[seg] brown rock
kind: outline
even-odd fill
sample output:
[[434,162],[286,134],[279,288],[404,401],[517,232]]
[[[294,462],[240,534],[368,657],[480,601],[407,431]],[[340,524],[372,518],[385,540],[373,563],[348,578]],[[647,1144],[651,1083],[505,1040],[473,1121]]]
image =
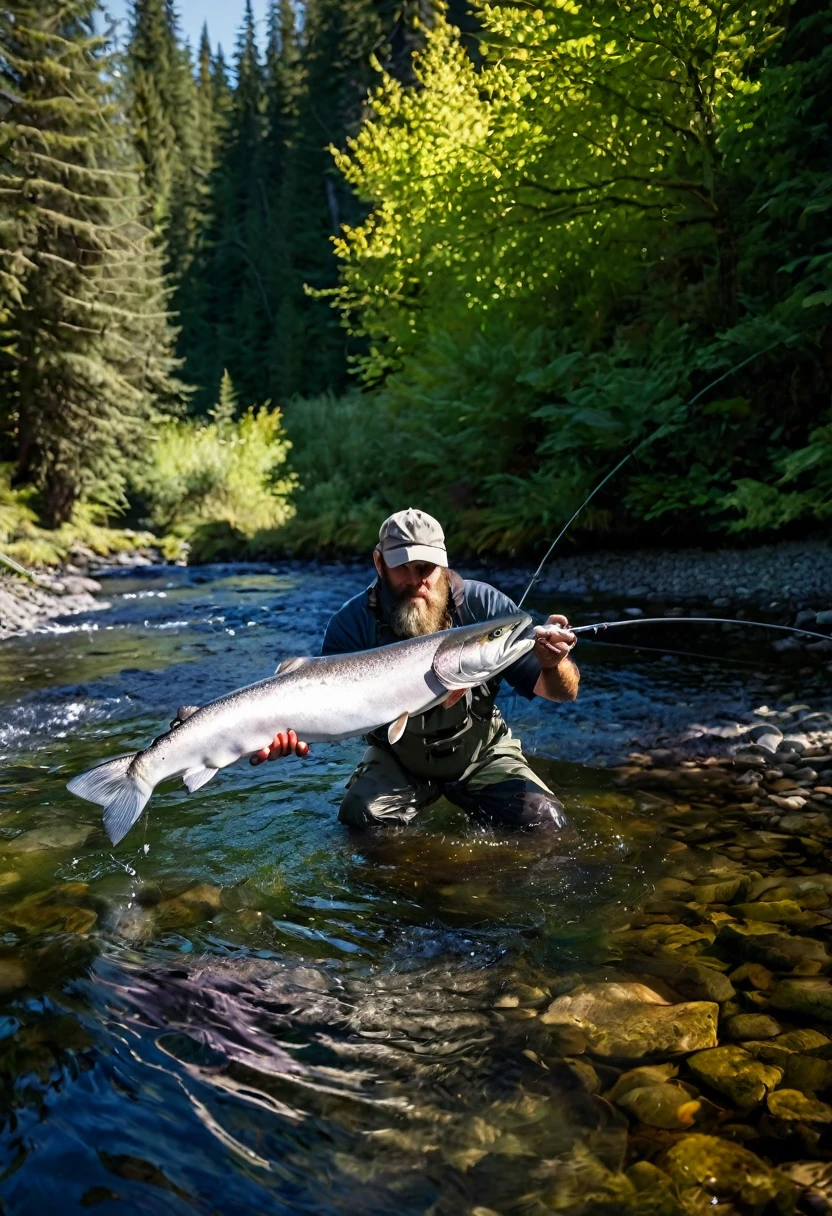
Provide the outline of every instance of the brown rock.
[[781,1069],[772,1065],[767,1065],[756,1059],[748,1052],[736,1045],[726,1045],[692,1055],[686,1063],[696,1078],[729,1098],[739,1109],[746,1110],[760,1102],[768,1091],[780,1083],[783,1074]]
[[642,983],[621,983],[586,984],[554,1001],[540,1018],[541,1023],[552,1026],[576,1026],[585,1036],[589,1051],[602,1056],[625,1059],[639,1059],[661,1054],[680,1054],[715,1045],[718,1004],[709,1002],[691,1002],[672,1005]]
[[783,1120],[810,1123],[832,1123],[832,1106],[815,1098],[808,1097],[796,1089],[783,1089],[767,1095],[766,1101],[769,1111],[775,1117]]
[[750,1150],[717,1137],[695,1133],[683,1136],[666,1152],[660,1163],[681,1191],[697,1189],[718,1198],[735,1199],[752,1211],[761,1211],[769,1204],[775,1204],[775,1210],[785,1213],[793,1209],[794,1184],[780,1173],[768,1166]]
[[736,1042],[746,1040],[762,1040],[774,1038],[781,1033],[781,1028],[774,1018],[762,1013],[741,1013],[720,1022],[719,1029],[720,1038],[726,1038],[730,1041]]

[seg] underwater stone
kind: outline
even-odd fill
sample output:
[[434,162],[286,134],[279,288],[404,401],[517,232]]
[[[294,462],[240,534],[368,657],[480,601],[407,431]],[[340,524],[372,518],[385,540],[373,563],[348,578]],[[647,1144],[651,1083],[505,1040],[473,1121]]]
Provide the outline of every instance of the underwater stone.
[[729,978],[721,972],[703,963],[678,956],[670,950],[655,957],[639,961],[638,970],[665,980],[681,997],[690,1000],[714,1001],[721,1004],[732,999],[736,995],[734,987]]
[[612,1087],[604,1096],[608,1101],[615,1103],[632,1089],[653,1085],[660,1085],[676,1077],[679,1068],[672,1063],[652,1064],[624,1071]]
[[675,1054],[696,1051],[715,1045],[718,1004],[709,1002],[692,1002],[672,1005],[643,984],[619,982],[584,985],[554,1001],[540,1018],[542,1024],[554,1026],[575,1026],[584,1033],[589,1051],[602,1056],[624,1059],[640,1059],[659,1054]]
[[40,827],[23,833],[8,842],[5,847],[8,852],[19,853],[41,852],[58,849],[69,849],[83,845],[96,829],[90,825],[76,824],[56,824],[46,827]]
[[781,1032],[781,1028],[774,1018],[762,1013],[740,1013],[721,1021],[719,1026],[720,1036],[735,1042],[745,1040],[762,1040],[778,1036]]
[[782,1089],[769,1094],[766,1100],[769,1112],[777,1118],[790,1121],[831,1123],[832,1119],[832,1106],[815,1098],[807,1096],[795,1089]]
[[832,1083],[832,1061],[792,1051],[787,1057],[784,1069],[783,1083],[786,1088],[799,1090],[803,1093],[812,1094],[819,1090],[826,1090]]
[[771,971],[761,964],[757,963],[745,963],[729,973],[729,977],[734,984],[743,984],[748,983],[753,989],[765,991],[773,989],[776,983],[775,978]]
[[660,1163],[681,1190],[700,1188],[717,1197],[737,1199],[756,1212],[761,1211],[769,1204],[774,1204],[776,1211],[786,1213],[793,1210],[795,1185],[778,1171],[774,1170],[748,1149],[713,1136],[695,1133],[683,1137],[666,1152]]
[[783,1071],[778,1067],[762,1063],[741,1047],[734,1045],[725,1045],[695,1054],[688,1059],[687,1064],[694,1076],[726,1096],[740,1109],[749,1109],[761,1101],[768,1090],[773,1088],[782,1081]]
[[14,955],[0,956],[0,995],[6,995],[24,986],[27,978],[26,970],[20,959]]
[[826,978],[812,977],[801,979],[785,979],[780,981],[771,996],[771,1006],[779,1010],[807,1015],[832,1024],[832,985]]
[[617,1104],[642,1123],[648,1126],[666,1130],[678,1130],[692,1126],[702,1104],[678,1083],[669,1082],[632,1089],[620,1097]]

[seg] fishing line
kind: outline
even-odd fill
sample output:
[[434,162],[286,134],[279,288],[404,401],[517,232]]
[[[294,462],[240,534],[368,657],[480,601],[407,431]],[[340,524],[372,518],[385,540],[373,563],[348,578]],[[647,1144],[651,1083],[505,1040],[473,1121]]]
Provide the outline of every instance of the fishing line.
[[[643,448],[661,436],[668,424],[663,422],[659,427],[622,458],[590,493],[570,518],[552,542],[538,566],[518,603],[518,607],[521,607],[532,588],[538,580],[543,569],[556,546],[579,515],[595,496],[625,464]],[[744,360],[731,368],[698,392],[685,403],[682,409],[690,409],[703,395],[748,364],[786,342],[790,341],[794,334],[786,338],[781,338],[762,350],[755,352]]]
[[685,617],[639,618],[601,622],[573,627],[569,625],[569,631],[577,636],[586,633],[595,633],[617,627],[647,624],[698,623],[713,623],[750,626],[781,631],[793,634],[798,634],[828,642],[832,641],[829,635],[796,627],[779,625],[773,623],[727,618]]

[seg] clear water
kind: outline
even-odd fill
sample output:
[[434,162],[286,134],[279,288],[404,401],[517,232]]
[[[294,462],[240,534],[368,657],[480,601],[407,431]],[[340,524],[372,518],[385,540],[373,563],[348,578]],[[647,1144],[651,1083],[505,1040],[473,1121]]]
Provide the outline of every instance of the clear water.
[[112,608],[0,646],[0,1191],[9,1212],[192,1213],[398,1213],[541,1210],[546,1163],[580,1140],[616,1169],[623,1159],[624,1119],[599,1098],[558,1084],[533,1061],[542,1028],[522,1010],[494,1006],[518,981],[553,993],[612,964],[609,932],[675,863],[678,842],[666,830],[668,799],[616,788],[606,766],[627,750],[688,729],[692,743],[773,694],[771,670],[756,671],[756,653],[688,659],[586,644],[578,651],[585,687],[575,707],[505,699],[504,711],[566,807],[570,825],[562,837],[501,836],[473,829],[460,812],[440,801],[408,829],[356,836],[337,824],[337,807],[361,743],[316,746],[308,759],[226,770],[195,796],[173,786],[157,791],[148,814],[116,850],[102,832],[98,810],[66,793],[65,780],[98,760],[145,746],[182,704],[196,704],[270,673],[282,657],[315,651],[329,615],[367,580],[362,568],[299,566],[154,571],[106,580]]

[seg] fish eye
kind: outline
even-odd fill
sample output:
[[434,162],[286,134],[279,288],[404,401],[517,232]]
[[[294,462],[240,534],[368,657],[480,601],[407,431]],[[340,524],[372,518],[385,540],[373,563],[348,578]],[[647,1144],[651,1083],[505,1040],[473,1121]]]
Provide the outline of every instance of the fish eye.
[[495,640],[502,636],[504,632],[504,627],[493,629],[488,635],[489,640]]

